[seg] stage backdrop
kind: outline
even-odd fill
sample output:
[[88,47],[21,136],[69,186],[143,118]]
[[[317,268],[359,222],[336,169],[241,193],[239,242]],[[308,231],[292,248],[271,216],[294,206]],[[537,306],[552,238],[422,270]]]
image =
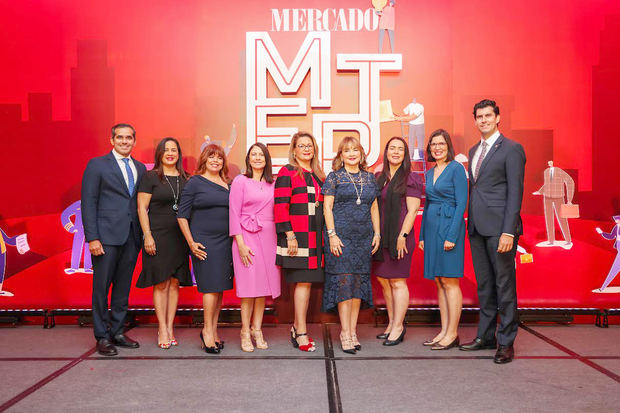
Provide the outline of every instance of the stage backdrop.
[[[208,140],[226,146],[234,175],[241,169],[247,146],[256,141],[267,142],[278,164],[282,164],[290,134],[298,130],[310,131],[321,140],[321,157],[327,169],[339,138],[350,133],[360,137],[376,169],[387,138],[408,133],[398,122],[380,122],[380,101],[390,101],[393,112],[400,114],[416,99],[416,111],[423,111],[425,135],[440,127],[451,132],[458,153],[464,154],[480,138],[473,124],[472,105],[483,98],[495,98],[501,109],[500,131],[523,145],[527,155],[523,216],[525,229],[516,263],[519,303],[521,307],[619,307],[620,276],[599,293],[617,254],[611,233],[620,210],[619,160],[616,132],[617,103],[620,99],[620,3],[601,0],[582,2],[550,1],[396,1],[394,44],[386,33],[379,55],[379,19],[369,0],[171,1],[0,1],[0,133],[3,155],[0,212],[1,308],[89,307],[92,273],[89,256],[84,256],[79,207],[81,177],[88,159],[110,151],[109,127],[116,122],[129,122],[137,128],[136,159],[152,164],[155,144],[166,135],[180,139],[188,172],[193,170],[202,145]],[[549,210],[545,219],[545,189],[534,195],[546,183],[580,206],[581,217],[558,222]],[[416,250],[410,281],[413,305],[435,305],[435,286],[422,278],[422,253]],[[469,257],[463,285],[465,305],[476,305],[475,280]],[[132,306],[151,306],[151,291],[131,289]],[[183,288],[180,305],[200,306],[201,298],[194,288]],[[555,242],[551,245],[547,227],[555,229]],[[226,295],[228,304],[235,304],[234,292]],[[554,161],[554,175],[548,172],[548,161]]]

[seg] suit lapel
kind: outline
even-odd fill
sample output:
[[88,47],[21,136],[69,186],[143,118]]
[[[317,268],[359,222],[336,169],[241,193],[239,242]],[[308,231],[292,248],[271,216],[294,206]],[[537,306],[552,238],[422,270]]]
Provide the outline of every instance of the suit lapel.
[[494,154],[496,153],[503,141],[503,135],[500,134],[500,135],[493,145],[493,147],[489,148],[489,150],[482,162],[482,163],[478,176],[476,179],[477,181],[485,169],[485,167],[488,163]]
[[108,160],[110,164],[110,169],[120,185],[124,193],[129,197],[128,188],[119,165],[117,161],[112,152],[108,153]]

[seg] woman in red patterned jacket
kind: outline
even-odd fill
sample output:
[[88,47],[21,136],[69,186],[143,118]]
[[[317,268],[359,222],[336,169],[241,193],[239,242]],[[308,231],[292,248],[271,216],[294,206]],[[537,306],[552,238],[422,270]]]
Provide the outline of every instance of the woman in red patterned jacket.
[[303,351],[315,351],[316,347],[313,340],[307,334],[306,318],[312,282],[324,282],[322,243],[323,215],[323,196],[320,191],[325,176],[317,156],[318,149],[314,136],[305,132],[297,132],[292,138],[289,149],[289,163],[280,169],[275,185],[275,220],[278,239],[276,263],[281,267],[288,283],[296,283],[294,295],[295,319],[291,332],[291,339],[293,346]]

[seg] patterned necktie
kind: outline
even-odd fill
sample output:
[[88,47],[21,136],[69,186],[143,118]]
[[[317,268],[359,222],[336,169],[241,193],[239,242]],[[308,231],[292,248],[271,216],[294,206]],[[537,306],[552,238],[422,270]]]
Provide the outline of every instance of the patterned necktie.
[[134,180],[134,176],[131,168],[129,164],[129,158],[123,158],[122,161],[124,162],[126,171],[127,172],[128,182],[128,190],[131,197],[133,194],[135,185]]
[[481,152],[476,165],[474,173],[474,176],[476,180],[478,179],[480,168],[486,154],[487,147],[488,145],[486,141],[483,141],[482,146]]

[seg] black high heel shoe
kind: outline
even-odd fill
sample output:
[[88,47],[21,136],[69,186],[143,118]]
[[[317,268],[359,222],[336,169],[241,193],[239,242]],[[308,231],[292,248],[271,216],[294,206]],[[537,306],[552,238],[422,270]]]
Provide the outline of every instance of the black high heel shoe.
[[389,333],[385,333],[386,332],[376,335],[376,338],[379,339],[385,340],[386,339],[389,337]]
[[206,353],[213,354],[218,354],[220,353],[220,349],[217,345],[213,347],[209,347],[205,345],[203,334],[201,329],[200,333],[201,347]]
[[221,350],[224,349],[224,343],[226,343],[222,340],[223,341],[216,341],[215,344],[217,348]]
[[450,344],[446,345],[445,346],[438,343],[430,348],[432,349],[430,350],[446,350],[459,346],[459,337],[457,336]]
[[296,330],[294,326],[293,325],[290,332],[291,334],[291,342],[294,348],[298,348],[299,346],[299,345],[296,339],[297,335]]
[[395,340],[389,340],[389,338],[384,341],[383,344],[385,346],[394,346],[400,344],[404,339],[404,337],[406,333],[406,329],[407,328],[403,327],[403,330],[399,337]]

